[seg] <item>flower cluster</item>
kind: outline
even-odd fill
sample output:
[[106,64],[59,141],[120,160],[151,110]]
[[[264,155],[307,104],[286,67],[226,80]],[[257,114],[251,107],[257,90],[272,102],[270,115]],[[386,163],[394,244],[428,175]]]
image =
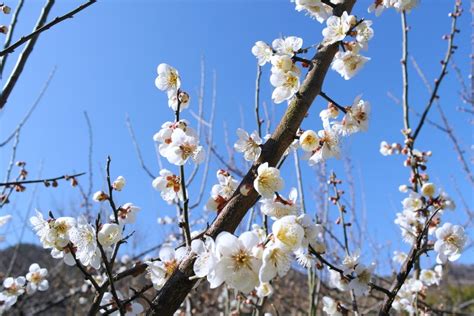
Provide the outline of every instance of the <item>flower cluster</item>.
[[291,101],[294,95],[298,92],[300,85],[300,77],[301,71],[296,65],[293,57],[302,51],[303,40],[301,38],[293,36],[275,39],[272,43],[272,47],[262,41],[257,41],[252,48],[252,52],[256,57],[260,66],[264,65],[268,62],[272,63],[270,82],[275,88],[272,94],[272,100],[277,104],[287,101]]
[[[190,160],[197,164],[202,163],[205,157],[205,152],[203,148],[199,143],[199,137],[195,130],[189,126],[188,120],[179,119],[179,113],[184,109],[188,108],[190,102],[190,98],[188,94],[181,90],[181,79],[177,70],[169,65],[163,63],[158,66],[158,76],[155,82],[158,89],[167,92],[169,106],[175,113],[175,121],[169,121],[162,124],[160,131],[155,134],[153,138],[158,145],[160,155],[164,157],[172,164],[178,166],[182,166]],[[170,171],[166,169],[162,169],[159,176],[153,180],[152,185],[157,191],[161,192],[161,196],[167,203],[171,204],[183,199],[183,190],[180,176],[174,174]]]
[[[340,42],[344,49],[336,54],[332,65],[332,69],[338,72],[344,79],[348,80],[357,74],[357,73],[370,58],[364,57],[363,55],[359,54],[360,50],[367,50],[369,41],[375,33],[371,27],[373,21],[365,20],[357,21],[356,17],[345,12],[340,17],[331,15],[326,22],[328,26],[323,29],[322,33],[324,37],[322,45],[329,45]],[[354,38],[355,40],[351,42],[343,42],[348,35]]]
[[26,292],[29,295],[33,294],[37,291],[46,291],[49,287],[49,283],[46,278],[48,275],[48,270],[40,267],[37,263],[30,264],[29,270],[26,276],[21,276],[16,278],[8,277],[3,281],[3,289],[0,293],[0,316],[7,311],[17,302],[18,298]]
[[339,109],[333,103],[329,103],[328,108],[320,112],[320,116],[322,120],[324,129],[317,132],[311,130],[307,130],[300,135],[299,142],[302,149],[307,153],[305,158],[309,160],[309,165],[314,165],[332,157],[338,158],[340,154],[340,142],[341,136],[347,136],[360,131],[367,131],[370,112],[370,103],[361,99],[361,96],[357,96],[352,105],[344,108],[345,114],[341,121],[331,121],[331,119],[336,119],[339,114]]
[[[50,212],[50,218],[45,219],[41,213],[36,210],[36,215],[30,218],[30,222],[45,249],[51,249],[52,258],[63,259],[66,264],[71,266],[76,265],[78,261],[84,266],[99,269],[101,264],[101,257],[100,246],[105,251],[112,251],[113,247],[121,240],[125,224],[130,224],[135,222],[137,212],[141,209],[132,203],[126,203],[117,208],[110,216],[110,222],[93,226],[83,215],[77,218],[69,217],[64,217],[54,218]],[[124,187],[126,182],[124,177],[120,176],[112,183],[112,190],[121,191]],[[101,202],[111,199],[104,191],[99,191],[94,194],[94,201]]]
[[219,169],[217,172],[217,178],[219,183],[214,185],[211,190],[211,195],[205,207],[208,210],[217,211],[218,214],[230,199],[237,188],[238,183],[226,170]]

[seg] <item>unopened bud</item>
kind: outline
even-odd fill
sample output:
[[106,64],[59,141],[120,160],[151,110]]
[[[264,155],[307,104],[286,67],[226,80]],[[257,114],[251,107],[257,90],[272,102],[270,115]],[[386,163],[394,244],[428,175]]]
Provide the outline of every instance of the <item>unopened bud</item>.
[[4,14],[9,14],[11,12],[11,8],[10,7],[6,5],[2,5],[1,9]]
[[181,104],[187,104],[189,102],[190,98],[189,94],[183,91],[181,91],[178,96],[178,100],[179,100]]
[[109,198],[107,194],[105,192],[101,191],[97,191],[93,196],[93,200],[97,202],[102,202],[108,199]]
[[118,176],[115,181],[114,181],[112,185],[113,189],[117,191],[121,191],[124,187],[126,183],[126,181],[124,177],[122,176]]

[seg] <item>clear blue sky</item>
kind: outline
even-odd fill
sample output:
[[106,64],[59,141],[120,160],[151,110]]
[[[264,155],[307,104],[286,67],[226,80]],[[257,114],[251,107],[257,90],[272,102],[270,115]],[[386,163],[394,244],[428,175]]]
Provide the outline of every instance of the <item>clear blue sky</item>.
[[[93,5],[75,17],[44,33],[40,38],[19,82],[0,116],[0,140],[4,139],[14,128],[36,97],[53,67],[57,66],[57,72],[43,100],[22,131],[17,158],[28,162],[31,178],[36,178],[41,169],[42,176],[53,176],[76,171],[88,171],[88,135],[82,111],[89,112],[94,132],[94,191],[101,189],[103,184],[101,170],[109,153],[112,157],[112,174],[125,176],[128,183],[126,189],[117,195],[119,203],[132,202],[142,207],[135,228],[140,241],[139,248],[146,248],[157,243],[165,234],[156,223],[157,216],[174,215],[174,208],[164,203],[139,165],[125,123],[126,113],[130,115],[146,163],[158,173],[152,137],[164,121],[174,119],[167,106],[166,96],[154,86],[157,64],[164,62],[173,65],[180,71],[184,88],[188,90],[193,98],[191,107],[196,113],[201,55],[206,59],[206,88],[205,116],[210,114],[212,71],[217,73],[217,110],[214,131],[217,147],[224,149],[223,124],[227,124],[231,142],[236,141],[235,131],[240,125],[242,111],[245,130],[255,130],[253,107],[256,61],[250,50],[256,40],[269,42],[280,36],[296,35],[303,38],[306,46],[320,41],[323,25],[294,10],[294,5],[288,1],[198,1],[119,1],[103,0]],[[393,221],[396,213],[401,210],[401,195],[396,188],[408,178],[408,170],[402,166],[402,157],[383,157],[378,153],[381,140],[401,142],[402,110],[387,95],[387,91],[400,98],[401,92],[401,37],[400,16],[393,10],[388,10],[378,18],[365,12],[370,1],[359,0],[354,14],[374,21],[375,36],[366,55],[373,58],[353,80],[345,81],[337,73],[330,71],[324,84],[324,91],[342,104],[348,104],[360,93],[373,104],[369,131],[349,138],[347,151],[355,167],[354,174],[357,187],[357,212],[361,212],[363,186],[369,231],[373,239],[393,250],[406,248]],[[408,17],[410,32],[410,54],[416,58],[430,80],[438,75],[447,44],[440,37],[449,32],[450,20],[447,15],[454,1],[442,0],[425,0]],[[428,166],[432,179],[456,199],[458,206],[456,213],[448,214],[445,219],[460,224],[465,221],[462,204],[452,182],[454,177],[470,208],[474,207],[472,189],[466,180],[446,135],[428,125],[419,138],[418,149],[434,151]],[[450,73],[440,89],[441,102],[469,160],[471,155],[472,131],[468,115],[455,110],[461,103],[458,93],[460,86],[450,67]],[[79,192],[61,183],[61,189],[55,190],[39,187],[32,205],[44,211],[78,215]],[[465,13],[459,21],[461,32],[456,39],[459,49],[453,58],[467,82],[470,68],[470,25],[469,2],[464,1]],[[12,232],[22,225],[21,217],[31,210],[27,206],[34,187],[28,187],[28,192],[14,195],[10,206],[1,210],[0,214],[11,213],[16,218],[5,232]],[[31,31],[44,1],[34,0],[25,4],[15,38]],[[429,94],[410,66],[411,93],[409,103],[419,111],[424,107]],[[321,129],[318,113],[325,103],[318,97],[302,127],[306,129]],[[311,190],[317,187],[315,173],[303,162],[307,205],[312,205]],[[263,73],[261,99],[271,105],[271,90],[268,66]],[[62,14],[78,5],[79,1],[58,1],[49,19]],[[287,182],[284,191],[285,195],[293,184],[293,162],[289,161],[282,170]],[[0,176],[2,180],[10,157],[10,147],[0,150]],[[220,165],[213,160],[205,194],[215,182],[215,171]],[[344,180],[343,161],[331,160],[329,164]],[[286,108],[286,104],[274,105],[276,124]],[[5,74],[11,69],[19,50],[10,56]],[[17,241],[16,233],[11,233],[3,247]],[[472,251],[462,257],[461,262],[474,262]],[[440,122],[435,107],[429,117]],[[36,240],[28,229],[24,241]],[[11,16],[0,16],[0,22],[7,24]],[[182,115],[196,125],[188,111]],[[331,209],[331,218],[337,218],[336,209]],[[14,1],[5,1],[12,7],[16,6]],[[173,166],[165,163],[166,167],[173,171]],[[371,252],[367,244],[363,251]],[[85,185],[88,178],[80,178]]]

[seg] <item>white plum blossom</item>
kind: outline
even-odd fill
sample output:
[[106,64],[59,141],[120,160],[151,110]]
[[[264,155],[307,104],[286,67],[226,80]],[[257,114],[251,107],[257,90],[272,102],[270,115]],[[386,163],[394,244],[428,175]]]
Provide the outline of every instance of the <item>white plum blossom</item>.
[[26,289],[28,294],[32,294],[37,291],[46,291],[49,287],[49,283],[46,278],[48,274],[48,270],[46,268],[42,268],[36,263],[32,263],[29,268],[29,272],[26,275],[26,279],[28,282]]
[[122,228],[120,225],[113,223],[107,223],[103,225],[102,226],[97,234],[97,238],[100,244],[105,247],[110,247],[118,242],[119,242],[122,237]]
[[288,37],[275,39],[272,43],[273,48],[278,54],[283,55],[287,55],[291,57],[302,48],[303,42],[304,41],[300,38],[295,36],[290,36]]
[[319,141],[319,146],[314,150],[305,155],[305,159],[309,159],[309,165],[314,165],[326,160],[327,159],[332,157],[339,158],[340,153],[339,140],[339,134],[335,130],[330,127],[326,125],[324,130],[320,130],[318,133]]
[[338,117],[339,113],[339,109],[332,103],[328,103],[328,107],[320,112],[320,117],[323,122],[328,122],[330,118],[335,119]]
[[350,281],[348,285],[350,289],[354,291],[354,295],[359,296],[366,295],[370,289],[369,284],[371,280],[372,274],[375,267],[373,264],[367,267],[362,264],[358,264],[355,268],[355,278]]
[[415,7],[418,5],[419,0],[389,0],[390,6],[391,6],[397,10],[397,12],[399,12],[404,11],[409,12]]
[[390,1],[393,1],[391,0],[374,0],[374,2],[369,6],[368,11],[370,13],[374,12],[377,17],[381,15],[381,14],[385,9],[390,7]]
[[348,50],[345,52],[337,52],[332,63],[331,68],[337,72],[346,80],[348,80],[355,76],[370,58],[361,55]]
[[181,129],[189,136],[197,138],[197,134],[195,130],[189,127],[189,123],[185,120],[181,120],[177,122],[165,122],[161,127],[160,131],[156,133],[153,137],[154,141],[160,143],[158,147],[160,155],[166,157],[168,148],[172,142],[172,136],[173,132],[177,129]]
[[262,66],[266,64],[268,62],[270,62],[271,58],[273,55],[273,51],[271,47],[269,45],[262,41],[257,41],[253,47],[252,48],[252,54],[257,58],[258,62],[259,65]]
[[268,162],[261,164],[257,169],[257,176],[255,179],[253,184],[255,189],[262,197],[267,198],[273,198],[274,193],[282,189],[284,184],[283,180],[280,175],[280,170],[274,167],[269,167]]
[[420,280],[427,286],[436,285],[434,284],[439,285],[440,282],[442,277],[442,267],[441,265],[437,265],[433,270],[427,269],[422,269],[420,273]]
[[115,189],[117,191],[121,191],[124,187],[126,183],[126,179],[122,176],[118,176],[114,182],[112,184],[113,189]]
[[299,69],[293,62],[292,58],[290,56],[286,55],[273,55],[271,59],[271,63],[272,65],[271,70],[272,74],[275,73],[285,73],[290,71],[298,75],[299,76],[301,71]]
[[346,278],[342,277],[341,273],[331,269],[329,269],[329,284],[332,288],[336,288],[340,290],[341,291],[347,291],[349,288],[349,282]]
[[96,202],[102,202],[106,201],[109,197],[108,196],[105,192],[101,191],[98,191],[93,194],[93,198],[92,199]]
[[156,190],[161,192],[161,196],[168,204],[172,204],[176,199],[182,200],[183,196],[181,185],[181,180],[179,176],[175,175],[167,169],[161,169],[160,172],[160,176],[154,179],[152,185]]
[[342,262],[344,270],[344,274],[351,274],[354,269],[359,265],[360,253],[359,249],[352,254],[350,255],[346,255]]
[[415,7],[418,5],[419,0],[374,0],[374,2],[369,6],[368,11],[370,13],[374,12],[376,16],[380,16],[382,12],[386,9],[390,8],[394,8],[399,12],[404,11],[409,12]]
[[265,283],[270,281],[277,276],[282,277],[287,274],[291,267],[292,256],[288,249],[281,247],[274,243],[271,243],[265,247],[262,257],[262,265],[259,272],[259,276],[260,282]]
[[357,19],[353,15],[349,15],[345,10],[341,16],[342,17],[334,16],[334,15],[328,18],[326,22],[327,27],[323,29],[322,34],[324,36],[323,45],[329,45],[341,41],[345,38],[351,27],[355,25]]
[[387,141],[382,141],[380,144],[380,153],[384,156],[388,156],[393,154],[394,152],[394,151],[391,145],[386,142]]
[[404,209],[401,213],[397,213],[396,216],[397,216],[394,222],[396,224],[400,227],[402,234],[403,240],[411,245],[416,241],[417,233],[423,229],[423,223],[420,217],[418,217],[416,212],[408,209]]
[[312,130],[306,130],[299,138],[299,143],[301,147],[304,151],[312,151],[316,150],[319,146],[320,141],[318,136],[316,132]]
[[323,230],[324,232],[323,226],[319,224],[315,224],[311,218],[308,214],[302,214],[297,217],[297,222],[303,227],[304,231],[304,236],[302,241],[301,248],[306,249],[310,246],[318,253],[325,253],[326,249],[325,245],[323,241]]
[[[139,210],[140,212],[140,207],[135,206],[133,203],[125,203],[125,204],[121,206],[117,209],[117,213],[119,224],[121,225],[134,223],[136,219],[136,215]],[[114,220],[116,218],[112,215],[111,215],[110,219]]]
[[400,312],[405,311],[409,313],[410,315],[414,314],[416,310],[414,305],[417,295],[423,288],[423,283],[419,280],[412,278],[410,278],[402,285],[393,303],[393,309]]
[[13,306],[16,302],[18,297],[25,293],[25,287],[26,281],[25,277],[21,276],[16,278],[8,277],[3,282],[4,291],[0,293],[0,300],[4,300],[8,306]]
[[168,246],[164,246],[160,249],[159,256],[160,260],[152,261],[146,261],[147,266],[148,275],[152,282],[155,289],[160,290],[178,266],[180,261],[182,260],[187,253],[187,250],[183,247],[179,248],[175,251],[172,247]]
[[259,243],[258,236],[253,232],[245,232],[238,237],[226,232],[221,232],[216,239],[216,249],[219,259],[215,269],[215,274],[210,288],[214,288],[225,282],[228,286],[244,293],[249,293],[259,284],[258,273],[261,262],[253,255],[252,250]]
[[[332,15],[332,8],[324,3],[320,0],[291,0],[295,2],[295,10],[300,12],[301,11],[306,11],[308,15],[315,19],[322,24],[325,20]],[[334,3],[336,2],[332,1]]]
[[296,202],[298,193],[296,188],[291,188],[288,199],[281,197],[281,195],[276,195],[272,198],[265,198],[261,200],[261,209],[262,213],[270,217],[274,220],[278,219],[284,216],[291,215],[297,215],[299,207]]
[[450,223],[445,223],[443,226],[438,228],[435,233],[437,240],[434,246],[434,250],[438,253],[437,258],[437,263],[445,263],[449,260],[450,261],[456,261],[460,257],[464,247],[466,244],[468,239],[463,227],[459,225],[454,225]]
[[217,173],[217,178],[220,183],[214,185],[211,190],[211,196],[206,204],[205,208],[208,210],[212,210],[220,212],[222,209],[230,199],[237,188],[238,183],[226,170],[219,169]]
[[69,217],[62,217],[54,219],[45,220],[42,214],[36,211],[36,216],[32,216],[30,219],[33,229],[36,233],[45,249],[52,249],[51,252],[52,257],[58,259],[63,259],[66,264],[71,265],[75,264],[74,258],[72,255],[68,246],[70,241],[70,233],[76,224],[76,219]]
[[339,132],[343,136],[347,136],[360,131],[364,132],[368,130],[368,123],[370,112],[370,103],[361,99],[361,94],[355,98],[352,106],[346,108],[347,112],[344,117],[340,123],[335,123],[334,126],[335,130]]
[[171,136],[171,142],[164,153],[163,157],[167,158],[170,163],[180,166],[185,164],[188,160],[190,158],[197,164],[202,162],[205,157],[205,153],[202,146],[200,146],[197,138],[192,136],[187,135],[181,128],[175,128]]
[[96,269],[100,268],[101,257],[100,252],[97,246],[96,233],[96,229],[90,224],[87,221],[84,217],[80,217],[77,222],[77,226],[72,229],[71,234],[71,241],[77,249],[75,254],[78,260],[85,266],[91,266]]
[[156,87],[160,90],[165,91],[172,91],[176,92],[180,88],[181,82],[178,71],[170,65],[163,63],[161,63],[157,68],[158,77],[156,78],[155,83]]
[[298,221],[296,216],[292,215],[288,215],[281,218],[275,221],[272,226],[272,231],[274,235],[275,239],[275,244],[282,247],[286,248],[289,250],[295,250],[301,247],[303,240],[305,236],[305,231]]
[[275,72],[271,74],[270,81],[275,88],[272,94],[272,100],[277,104],[281,103],[286,100],[290,100],[299,90],[300,84],[299,74],[291,71],[285,72]]
[[342,314],[339,310],[338,308],[338,304],[335,300],[330,297],[326,296],[325,295],[322,299],[323,303],[323,310],[327,315],[334,316],[342,316]]
[[456,207],[456,205],[453,199],[448,196],[444,191],[440,191],[439,195],[437,199],[437,202],[440,208],[444,210],[446,209],[450,210],[454,210]]
[[254,162],[260,157],[261,151],[262,140],[256,131],[249,135],[244,129],[238,128],[237,130],[237,134],[239,138],[235,144],[234,143],[234,148],[236,151],[244,154],[244,160]]
[[404,210],[408,210],[414,212],[415,212],[423,208],[423,202],[420,195],[418,193],[414,192],[410,192],[408,197],[403,200],[402,203]]
[[212,285],[212,281],[215,274],[214,269],[218,261],[216,254],[216,249],[214,240],[210,237],[206,236],[204,242],[200,239],[196,239],[192,241],[191,246],[192,251],[196,254],[196,259],[194,263],[193,268],[195,275],[200,278],[207,277],[207,279]]
[[421,191],[423,195],[428,197],[432,197],[434,196],[436,192],[436,188],[434,184],[433,183],[429,183],[427,182],[422,185]]
[[365,20],[360,23],[359,24],[354,30],[357,43],[359,44],[362,49],[367,49],[369,40],[371,40],[374,35],[374,31],[373,30],[370,26],[372,25],[372,21],[368,20]]

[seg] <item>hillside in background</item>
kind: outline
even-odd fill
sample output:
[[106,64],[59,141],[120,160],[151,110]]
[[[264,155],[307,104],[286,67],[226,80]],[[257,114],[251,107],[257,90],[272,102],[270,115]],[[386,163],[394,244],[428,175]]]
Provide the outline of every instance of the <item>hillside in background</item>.
[[[91,292],[85,293],[84,279],[77,269],[65,265],[62,261],[51,258],[49,252],[35,245],[27,244],[22,244],[0,251],[0,278],[2,282],[14,257],[14,264],[11,268],[10,276],[15,276],[25,275],[30,264],[36,262],[49,269],[50,290],[42,293],[37,293],[32,296],[23,296],[16,308],[10,311],[12,315],[77,315],[86,314],[92,297]],[[462,265],[452,264],[446,268],[442,286],[425,294],[425,301],[434,307],[444,310],[450,306],[457,306],[464,304],[463,313],[474,313],[474,265]],[[304,272],[293,270],[284,278],[275,281],[275,294],[266,301],[264,310],[282,315],[305,315],[307,307],[307,277]],[[230,291],[219,289],[209,290],[207,282],[202,282],[192,293],[186,304],[186,309],[194,315],[217,315],[227,309],[232,309],[240,300],[241,306],[245,312],[246,298],[235,300],[235,294]],[[377,309],[377,292],[359,302],[365,309],[366,314],[375,313]],[[142,277],[129,284],[131,278],[119,285],[122,291],[127,291],[127,287],[135,289],[139,289],[149,281]],[[329,291],[321,282],[321,293],[325,294]],[[343,299],[346,294],[342,293],[339,298]],[[148,297],[152,297],[154,293],[150,291]],[[146,300],[142,300],[141,304],[146,304]],[[88,302],[81,305],[81,301]]]

